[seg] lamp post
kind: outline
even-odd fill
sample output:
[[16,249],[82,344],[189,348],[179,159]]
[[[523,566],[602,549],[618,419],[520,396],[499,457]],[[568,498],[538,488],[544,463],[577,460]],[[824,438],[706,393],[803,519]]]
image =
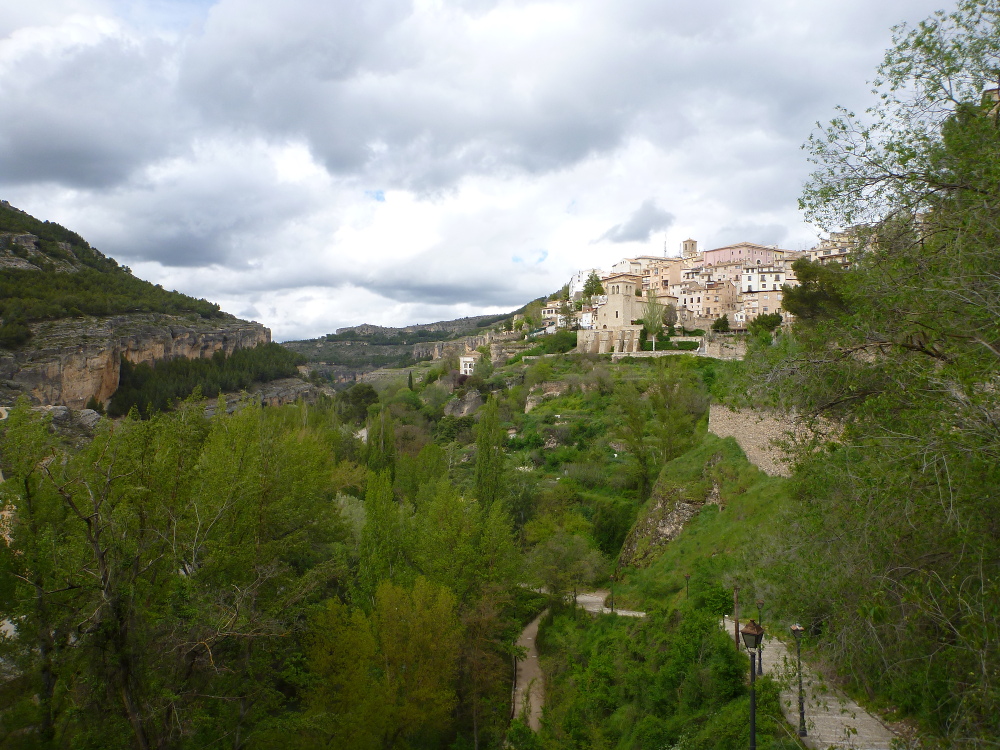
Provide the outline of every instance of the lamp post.
[[746,648],[750,654],[751,663],[750,668],[750,742],[749,746],[750,750],[756,750],[755,715],[755,663],[758,649],[764,633],[764,629],[751,619],[740,631]]
[[[758,624],[763,628],[762,609],[764,605],[764,601],[761,598],[756,601],[756,606],[758,610]],[[760,653],[757,659],[757,676],[763,676],[762,660],[762,653]],[[762,640],[759,646],[760,652],[762,652],[763,646]]]
[[691,576],[689,572],[684,575],[686,584],[685,582],[686,599],[689,599],[689,584]]
[[797,659],[799,684],[798,691],[799,721],[798,735],[801,737],[807,736],[804,712],[804,698],[802,678],[801,657],[801,638],[805,628],[797,623],[791,626],[792,633],[795,638],[797,647]]

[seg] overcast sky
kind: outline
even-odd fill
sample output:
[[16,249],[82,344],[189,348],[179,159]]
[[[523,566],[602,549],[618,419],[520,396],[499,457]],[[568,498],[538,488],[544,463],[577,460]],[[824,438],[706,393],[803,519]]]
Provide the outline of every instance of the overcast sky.
[[395,0],[0,0],[0,197],[38,217],[63,223],[146,279],[221,303],[225,310],[270,326],[276,340],[312,337],[361,322],[398,325],[509,310],[560,287],[577,268],[608,267],[622,257],[676,251],[691,236],[705,249],[744,240],[800,250],[813,245],[818,232],[801,221],[796,201],[809,167],[800,145],[837,104],[861,110],[870,103],[869,84],[897,22],[918,22],[943,5],[943,0],[556,0],[552,2]]

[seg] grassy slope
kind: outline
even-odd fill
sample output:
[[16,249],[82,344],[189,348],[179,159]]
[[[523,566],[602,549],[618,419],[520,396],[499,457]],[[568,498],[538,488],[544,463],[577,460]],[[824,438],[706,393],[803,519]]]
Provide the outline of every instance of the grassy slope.
[[738,579],[748,564],[748,554],[782,516],[789,501],[788,479],[766,475],[749,462],[733,438],[722,439],[708,433],[699,445],[663,467],[658,482],[661,487],[677,488],[685,499],[698,502],[707,497],[714,483],[718,486],[722,507],[707,504],[648,568],[627,571],[619,594],[623,606],[650,608],[679,604],[685,593],[685,573],[691,574],[691,590],[699,594],[709,585]]

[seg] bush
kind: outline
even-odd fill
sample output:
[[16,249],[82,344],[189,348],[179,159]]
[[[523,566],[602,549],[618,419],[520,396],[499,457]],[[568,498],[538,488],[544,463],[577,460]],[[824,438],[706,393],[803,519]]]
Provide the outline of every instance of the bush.
[[23,345],[32,337],[33,333],[23,319],[17,319],[4,322],[0,327],[0,347],[10,349],[16,349]]

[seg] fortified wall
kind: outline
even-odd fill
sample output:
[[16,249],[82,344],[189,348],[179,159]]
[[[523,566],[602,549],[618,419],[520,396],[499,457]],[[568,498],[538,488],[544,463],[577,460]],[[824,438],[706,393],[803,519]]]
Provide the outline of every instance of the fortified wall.
[[732,410],[721,404],[712,403],[710,407],[708,430],[719,437],[733,437],[747,456],[748,460],[766,473],[773,476],[791,476],[787,453],[775,443],[788,438],[788,433],[798,433],[802,426],[791,416],[783,417],[750,409]]
[[629,325],[617,327],[612,329],[591,329],[578,331],[577,351],[583,353],[629,353],[641,351],[641,336],[642,326]]

